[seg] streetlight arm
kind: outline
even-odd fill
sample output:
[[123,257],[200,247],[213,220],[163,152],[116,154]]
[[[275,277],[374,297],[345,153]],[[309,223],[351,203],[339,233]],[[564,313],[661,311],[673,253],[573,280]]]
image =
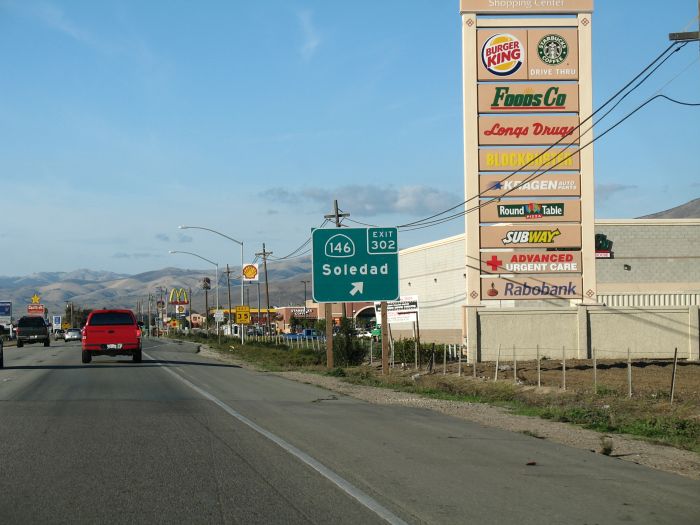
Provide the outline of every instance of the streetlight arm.
[[179,225],[177,229],[198,229],[208,231],[214,233],[230,240],[242,246],[243,246],[243,242],[235,239],[229,236],[215,230],[208,228],[204,227],[194,226]]
[[172,254],[188,254],[199,258],[211,264],[216,266],[218,269],[218,263],[217,263],[199,255],[195,253],[184,251],[176,251],[170,250],[169,253]]

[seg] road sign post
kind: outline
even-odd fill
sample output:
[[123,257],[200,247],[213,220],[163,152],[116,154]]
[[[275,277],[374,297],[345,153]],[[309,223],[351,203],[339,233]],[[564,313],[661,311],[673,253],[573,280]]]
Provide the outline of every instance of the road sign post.
[[399,297],[397,228],[344,228],[340,229],[317,229],[312,232],[312,294],[314,301],[321,303],[395,300]]

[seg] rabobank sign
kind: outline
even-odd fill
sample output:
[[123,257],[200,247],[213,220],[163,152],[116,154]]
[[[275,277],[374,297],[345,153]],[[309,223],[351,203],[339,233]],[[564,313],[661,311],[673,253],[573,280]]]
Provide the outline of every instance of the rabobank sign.
[[582,298],[582,280],[580,275],[572,275],[568,277],[508,277],[486,278],[482,279],[482,294],[485,300],[526,300],[541,299],[545,300],[560,299],[568,300]]

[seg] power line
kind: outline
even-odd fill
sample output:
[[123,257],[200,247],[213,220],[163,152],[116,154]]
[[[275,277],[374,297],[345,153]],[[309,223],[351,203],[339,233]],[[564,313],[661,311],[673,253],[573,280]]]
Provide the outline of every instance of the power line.
[[[602,133],[581,147],[569,156],[562,159],[558,162],[544,171],[526,179],[524,182],[528,182],[555,169],[559,165],[577,154],[582,150],[588,147],[624,122],[640,110],[653,101],[660,98],[664,99],[676,104],[693,107],[700,106],[700,103],[687,102],[678,100],[662,94],[659,94],[651,97],[631,111],[621,119],[607,129]],[[465,215],[471,212],[476,211],[492,202],[498,201],[504,196],[514,190],[513,188],[499,197],[495,197],[480,203],[477,205],[449,216],[407,228],[402,228],[402,231],[413,231],[430,227],[435,226]]]
[[[503,179],[506,180],[522,171],[553,148],[557,146],[568,136],[579,129],[601,111],[641,77],[660,60],[663,58],[662,64],[672,55],[662,58],[671,50],[680,43],[675,42],[671,44],[659,55],[639,73],[612,96],[602,105],[583,121],[567,135],[562,137],[528,162]],[[470,201],[481,197],[481,193],[452,207],[425,218],[398,226],[396,227],[401,229],[420,225],[426,221],[429,221],[456,209],[464,205]],[[624,96],[625,97],[638,88],[654,72],[659,68],[656,67]],[[609,114],[608,111],[600,120]],[[452,218],[459,216],[455,214]],[[679,49],[675,49],[674,53]]]

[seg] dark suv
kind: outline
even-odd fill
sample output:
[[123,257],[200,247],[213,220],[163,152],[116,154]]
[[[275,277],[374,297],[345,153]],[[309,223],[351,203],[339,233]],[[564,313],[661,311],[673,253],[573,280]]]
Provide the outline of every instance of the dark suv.
[[19,349],[25,344],[30,344],[39,342],[43,342],[46,347],[50,346],[50,337],[48,327],[43,317],[35,316],[23,316],[18,322],[16,331],[17,341],[16,345]]

